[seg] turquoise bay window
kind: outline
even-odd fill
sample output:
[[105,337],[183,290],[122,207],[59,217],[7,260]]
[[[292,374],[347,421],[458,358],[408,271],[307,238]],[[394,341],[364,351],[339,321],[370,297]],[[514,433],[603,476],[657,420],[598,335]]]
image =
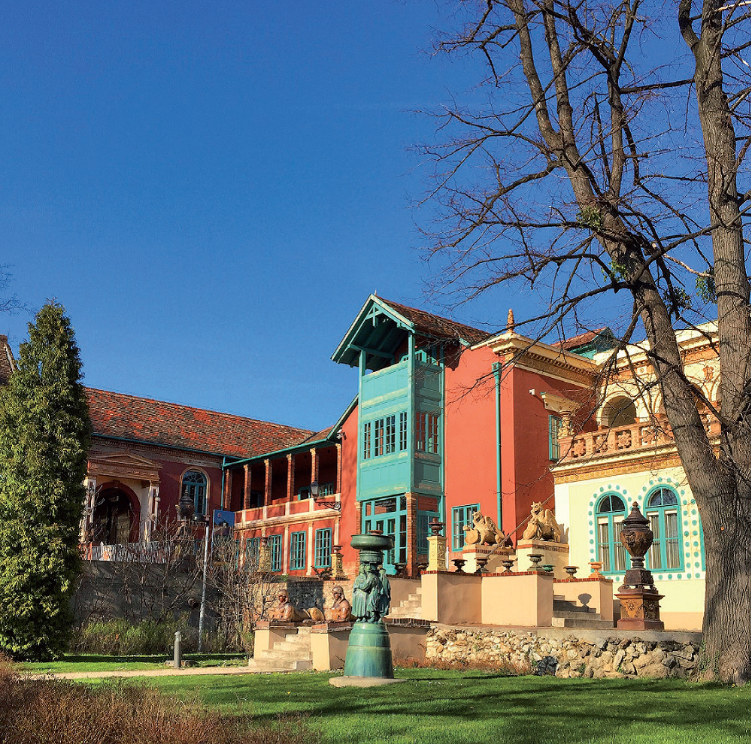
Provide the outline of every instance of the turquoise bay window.
[[300,531],[298,532],[292,532],[290,536],[290,570],[303,570],[306,566],[306,531]]

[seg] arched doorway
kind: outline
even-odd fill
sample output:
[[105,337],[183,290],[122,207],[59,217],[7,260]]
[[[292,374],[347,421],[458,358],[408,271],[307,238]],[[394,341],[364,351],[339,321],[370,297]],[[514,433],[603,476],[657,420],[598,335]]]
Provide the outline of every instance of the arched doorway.
[[123,544],[138,541],[138,530],[139,516],[133,506],[130,496],[123,489],[116,487],[108,487],[99,492],[96,497],[93,515],[93,541],[106,545]]

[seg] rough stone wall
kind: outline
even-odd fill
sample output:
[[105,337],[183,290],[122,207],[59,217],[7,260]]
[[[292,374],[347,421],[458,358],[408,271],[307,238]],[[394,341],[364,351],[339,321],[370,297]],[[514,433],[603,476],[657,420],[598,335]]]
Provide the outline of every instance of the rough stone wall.
[[588,641],[573,634],[560,638],[548,637],[530,632],[520,631],[441,627],[432,627],[426,637],[426,661],[437,660],[451,663],[484,664],[501,667],[510,666],[520,671],[529,670],[539,674],[549,673],[562,678],[580,677],[597,678],[649,677],[653,678],[688,677],[697,669],[698,643],[673,640],[643,640],[636,636],[630,638],[611,637]]

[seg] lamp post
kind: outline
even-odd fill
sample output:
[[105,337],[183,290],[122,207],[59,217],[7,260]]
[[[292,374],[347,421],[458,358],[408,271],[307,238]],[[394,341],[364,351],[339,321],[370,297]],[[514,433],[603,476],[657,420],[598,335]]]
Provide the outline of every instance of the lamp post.
[[203,631],[205,612],[205,602],[208,558],[209,532],[211,521],[206,515],[194,515],[192,519],[195,524],[204,526],[204,556],[203,565],[202,588],[199,616],[199,622],[198,653],[202,653],[203,637]]

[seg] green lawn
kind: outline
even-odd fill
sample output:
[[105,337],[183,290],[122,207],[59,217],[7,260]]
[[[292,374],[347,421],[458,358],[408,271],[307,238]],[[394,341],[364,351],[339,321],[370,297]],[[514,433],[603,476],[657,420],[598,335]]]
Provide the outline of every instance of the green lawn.
[[703,742],[714,744],[749,741],[751,737],[751,689],[691,684],[679,680],[653,681],[617,680],[560,680],[550,677],[505,677],[476,671],[452,672],[422,669],[399,670],[396,676],[408,679],[407,683],[379,688],[335,688],[328,684],[329,674],[305,673],[267,675],[154,678],[148,681],[169,695],[199,696],[205,703],[226,713],[251,711],[259,721],[273,721],[281,714],[306,716],[307,726],[323,731],[325,741],[340,744],[410,744],[415,741],[430,744],[525,744],[583,742],[621,742],[630,744],[674,742]]
[[[160,669],[165,668],[165,662],[171,658],[166,655],[150,655],[117,657],[108,655],[86,654],[78,655],[66,654],[62,660],[51,662],[26,663],[17,665],[23,671],[29,671],[37,673],[59,673],[101,671],[143,670]],[[243,654],[184,654],[183,660],[192,661],[195,666],[214,666],[243,665],[247,664],[247,657]]]

